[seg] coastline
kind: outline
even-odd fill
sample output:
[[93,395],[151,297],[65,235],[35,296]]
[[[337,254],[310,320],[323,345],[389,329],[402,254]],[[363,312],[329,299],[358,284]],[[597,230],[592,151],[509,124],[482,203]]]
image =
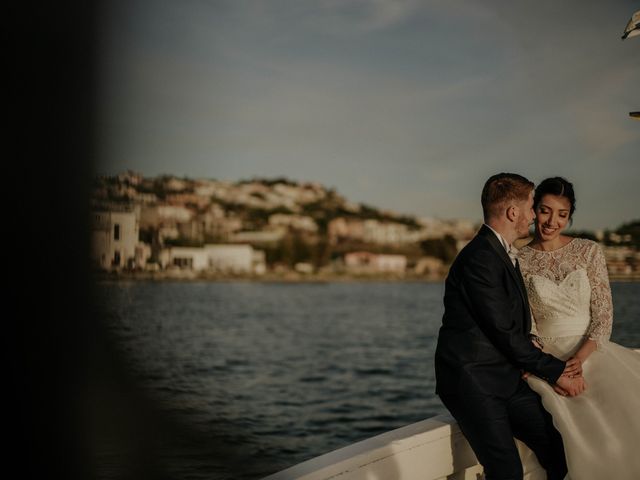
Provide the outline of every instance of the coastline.
[[[262,275],[248,274],[218,274],[185,270],[171,270],[167,271],[93,272],[92,277],[96,283],[109,282],[132,281],[173,282],[177,281],[192,282],[218,282],[222,283],[235,282],[280,283],[385,283],[441,283],[445,281],[447,275],[429,275],[403,274],[405,275],[382,273],[354,274],[330,273],[270,272]],[[626,275],[614,274],[609,277],[610,282],[621,283],[640,283],[640,274],[632,274]]]
[[268,273],[260,275],[236,274],[217,274],[197,272],[186,270],[177,270],[175,271],[163,271],[149,272],[145,271],[123,272],[94,272],[92,276],[96,283],[109,282],[134,281],[173,282],[177,281],[192,282],[218,282],[222,283],[235,282],[280,283],[364,283],[368,282],[411,283],[443,283],[447,275],[435,275],[431,276],[408,274],[403,275],[393,274],[354,274],[318,273],[314,274],[294,272]]

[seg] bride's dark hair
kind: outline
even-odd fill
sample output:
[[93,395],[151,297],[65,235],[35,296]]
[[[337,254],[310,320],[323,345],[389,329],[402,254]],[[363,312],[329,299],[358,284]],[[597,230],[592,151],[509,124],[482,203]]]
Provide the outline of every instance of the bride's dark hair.
[[552,177],[544,180],[535,188],[534,199],[534,208],[536,210],[543,196],[548,194],[565,197],[570,201],[570,214],[569,216],[571,219],[576,208],[576,204],[575,195],[572,183],[562,177]]

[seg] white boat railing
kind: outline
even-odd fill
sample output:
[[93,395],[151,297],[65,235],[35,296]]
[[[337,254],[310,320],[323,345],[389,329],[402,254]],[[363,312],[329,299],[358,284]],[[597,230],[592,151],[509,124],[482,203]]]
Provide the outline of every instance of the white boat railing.
[[[468,443],[462,434],[453,418],[449,415],[440,415],[370,438],[304,462],[265,478],[264,480],[325,480],[329,479],[352,480],[476,480],[482,478],[482,469]],[[537,462],[527,458],[525,464],[536,465],[525,474],[525,480],[544,480],[546,476],[544,471]],[[522,458],[535,456],[524,444],[517,442]]]

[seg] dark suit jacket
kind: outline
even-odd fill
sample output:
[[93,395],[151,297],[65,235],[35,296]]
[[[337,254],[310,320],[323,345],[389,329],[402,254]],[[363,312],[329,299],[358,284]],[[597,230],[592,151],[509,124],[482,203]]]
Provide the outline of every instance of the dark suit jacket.
[[475,238],[461,251],[451,267],[446,281],[444,301],[445,310],[435,355],[436,391],[439,395],[493,395],[506,398],[514,393],[520,380],[522,369],[555,384],[564,369],[566,363],[541,351],[532,344],[529,334],[531,326],[530,310],[522,276],[514,267],[502,244],[488,227],[483,226]]

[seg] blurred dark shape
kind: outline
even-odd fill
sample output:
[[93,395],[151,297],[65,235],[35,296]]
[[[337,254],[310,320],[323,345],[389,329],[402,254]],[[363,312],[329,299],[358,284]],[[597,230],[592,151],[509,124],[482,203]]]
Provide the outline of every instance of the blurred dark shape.
[[623,34],[621,38],[623,39],[629,38],[640,35],[640,11],[636,11],[632,16],[625,28]]
[[8,351],[8,361],[14,381],[5,387],[12,399],[11,422],[13,435],[8,435],[10,470],[28,478],[90,478],[93,472],[91,439],[87,438],[88,397],[95,361],[89,355],[96,339],[95,321],[87,314],[91,292],[84,260],[87,249],[85,222],[87,216],[85,200],[92,160],[94,83],[93,68],[96,5],[90,2],[73,6],[41,3],[10,7],[9,34],[10,44],[15,50],[14,63],[9,70],[14,100],[11,139],[13,146],[6,161],[11,172],[5,178],[5,207],[10,213],[12,254],[8,255],[9,295],[12,313],[4,317],[9,328],[5,338],[15,348]]
[[[128,375],[126,366],[109,337],[101,314],[92,300],[95,293],[88,266],[89,240],[89,192],[96,156],[96,60],[99,54],[99,18],[102,4],[91,2],[15,2],[9,6],[8,35],[13,54],[7,74],[10,84],[7,91],[13,103],[9,112],[11,144],[5,150],[6,171],[2,188],[4,210],[10,214],[7,222],[6,289],[9,304],[4,306],[5,356],[10,375],[3,388],[11,404],[5,411],[11,428],[6,433],[9,465],[4,469],[22,478],[63,478],[67,480],[95,478],[144,479],[173,478],[171,461],[183,451],[203,451],[230,472],[241,462],[234,460],[238,451],[225,446],[220,437],[204,436],[179,421],[169,418]],[[236,432],[237,445],[242,445],[242,436]]]
[[[622,36],[622,40],[640,35],[640,11],[636,11],[632,16],[626,26]],[[629,116],[634,119],[639,120],[640,118],[640,111],[633,111],[629,112]]]
[[15,348],[8,351],[8,363],[15,380],[6,386],[14,404],[10,412],[13,435],[9,435],[9,460],[20,477],[82,479],[99,477],[101,448],[109,441],[120,449],[125,437],[140,445],[126,446],[132,453],[120,466],[121,478],[158,478],[146,427],[152,415],[132,393],[133,389],[110,356],[99,313],[92,310],[92,286],[87,268],[88,240],[88,192],[95,154],[96,77],[95,70],[98,4],[93,2],[65,4],[42,3],[11,7],[12,19],[8,22],[16,61],[10,70],[17,101],[13,113],[13,149],[8,161],[10,174],[5,177],[5,206],[10,212],[12,254],[8,255],[9,294],[12,314],[5,317],[9,328],[5,338]]

